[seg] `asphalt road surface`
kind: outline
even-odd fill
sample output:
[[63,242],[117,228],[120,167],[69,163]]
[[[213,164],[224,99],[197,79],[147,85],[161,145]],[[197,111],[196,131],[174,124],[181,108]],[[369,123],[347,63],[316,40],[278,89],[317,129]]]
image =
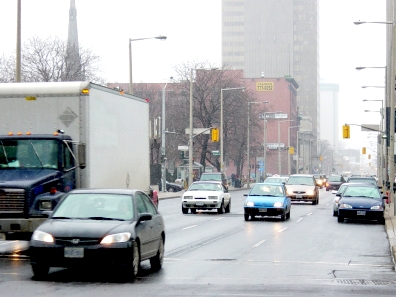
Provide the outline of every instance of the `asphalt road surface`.
[[220,215],[213,211],[182,215],[181,209],[181,198],[160,201],[160,211],[164,216],[166,231],[165,258],[163,268],[158,272],[151,272],[148,260],[142,263],[142,272],[134,282],[120,282],[109,273],[93,271],[83,267],[79,271],[56,268],[52,268],[47,279],[43,281],[33,281],[28,257],[23,251],[26,247],[27,242],[0,242],[0,254],[7,250],[15,253],[0,258],[0,293],[2,297],[13,296],[215,296],[396,296],[396,276],[384,225],[369,222],[351,221],[337,224],[337,218],[332,216],[332,202],[334,195],[322,189],[319,205],[299,204],[293,203],[290,220],[283,222],[278,218],[268,218],[245,222],[243,216],[244,190],[232,192],[232,204],[230,213]]

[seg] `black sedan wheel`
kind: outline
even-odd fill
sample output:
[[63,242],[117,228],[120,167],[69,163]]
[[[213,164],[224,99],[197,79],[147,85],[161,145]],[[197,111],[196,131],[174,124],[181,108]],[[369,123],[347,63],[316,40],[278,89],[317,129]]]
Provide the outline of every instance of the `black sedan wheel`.
[[133,245],[133,252],[132,267],[132,277],[134,278],[138,275],[140,266],[140,255],[139,248],[136,242],[134,242]]
[[338,216],[337,221],[340,223],[344,222],[344,217],[343,217],[339,215]]
[[188,212],[188,208],[186,208],[182,206],[182,212],[183,214],[187,214]]
[[157,271],[161,269],[163,263],[164,253],[164,243],[163,238],[161,238],[158,250],[156,256],[150,258],[150,262],[151,268],[152,270]]
[[49,272],[49,267],[44,265],[35,264],[31,264],[32,269],[34,277],[36,280],[40,280],[47,276]]

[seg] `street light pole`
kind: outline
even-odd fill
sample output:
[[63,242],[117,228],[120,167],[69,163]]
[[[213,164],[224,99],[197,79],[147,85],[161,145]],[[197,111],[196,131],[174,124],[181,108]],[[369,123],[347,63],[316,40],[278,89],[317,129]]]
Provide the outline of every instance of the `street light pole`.
[[278,121],[278,174],[281,175],[281,157],[280,140],[280,123],[285,122],[290,122],[294,120],[285,120],[283,121]]
[[188,182],[187,186],[189,187],[191,185],[193,178],[193,73],[194,69],[191,69],[190,74],[190,108],[189,113],[190,121],[190,125],[189,130],[190,128],[189,141],[189,167],[188,178]]
[[236,90],[242,90],[246,88],[244,87],[238,87],[234,88],[223,88],[221,89],[220,108],[220,171],[224,173],[224,158],[223,154],[224,148],[224,144],[223,119],[223,91]]
[[[300,126],[292,126],[288,128],[288,146],[290,149],[290,132],[292,128],[297,128]],[[290,152],[288,152],[288,175],[292,174],[291,173],[291,167],[290,156]]]
[[262,101],[264,102],[248,102],[248,115],[247,134],[247,159],[248,169],[247,184],[247,188],[250,188],[250,175],[251,171],[250,164],[250,113],[251,109],[250,105],[253,104],[258,104],[263,103],[267,104],[270,102],[266,101]]
[[165,40],[168,38],[165,36],[157,36],[155,37],[141,38],[133,39],[129,38],[129,92],[132,96],[133,94],[132,75],[132,49],[131,42],[134,41],[138,41],[142,40],[153,39]]
[[166,134],[165,129],[166,131],[165,122],[165,116],[166,118],[165,109],[165,94],[166,88],[168,83],[166,83],[163,88],[162,91],[162,122],[161,127],[162,125],[161,134],[161,154],[163,157],[161,161],[162,171],[162,191],[166,193],[166,171],[165,148]]

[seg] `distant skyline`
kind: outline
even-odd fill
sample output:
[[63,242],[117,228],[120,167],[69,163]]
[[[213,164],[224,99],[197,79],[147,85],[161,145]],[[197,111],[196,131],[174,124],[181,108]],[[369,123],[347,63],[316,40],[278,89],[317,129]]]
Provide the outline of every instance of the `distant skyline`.
[[[150,40],[132,42],[133,70],[134,82],[164,82],[174,75],[173,67],[179,63],[206,60],[216,65],[221,65],[221,0],[186,1],[182,0],[153,0],[143,1],[129,0],[97,1],[75,0],[76,5],[79,42],[83,47],[90,48],[102,58],[101,65],[104,77],[110,82],[129,82],[128,61],[128,38],[154,37],[160,35],[168,36],[166,41]],[[380,69],[356,71],[356,66],[385,66],[385,25],[376,24],[354,25],[352,21],[385,21],[385,0],[319,0],[319,47],[320,51],[319,64],[320,78],[327,82],[339,84],[340,88],[339,98],[340,102],[339,118],[341,122],[379,124],[379,113],[364,113],[363,109],[374,110],[380,108],[377,102],[362,103],[362,99],[383,99],[384,93],[380,88],[362,89],[361,85],[384,85],[384,72]],[[67,39],[70,0],[22,0],[22,43],[34,36],[45,38],[49,36],[57,36],[65,40]],[[0,55],[14,54],[16,45],[16,0],[2,1],[0,13],[0,25],[3,29],[0,47]],[[361,133],[357,126],[352,128],[352,136],[360,136],[346,142],[347,146],[358,147],[367,141],[367,135]]]

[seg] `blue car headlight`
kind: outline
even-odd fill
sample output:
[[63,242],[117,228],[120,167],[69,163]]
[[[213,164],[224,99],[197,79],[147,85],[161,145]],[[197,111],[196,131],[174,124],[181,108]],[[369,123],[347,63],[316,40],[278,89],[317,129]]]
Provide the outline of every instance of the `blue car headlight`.
[[274,205],[274,207],[280,208],[284,206],[285,205],[281,202],[275,202]]
[[369,209],[374,210],[383,210],[383,207],[380,205],[375,205],[377,206],[373,206]]
[[246,201],[246,206],[253,207],[254,206],[254,202],[250,201],[248,201],[247,203]]
[[339,208],[342,209],[352,209],[353,207],[351,205],[347,204],[343,204],[339,205]]

